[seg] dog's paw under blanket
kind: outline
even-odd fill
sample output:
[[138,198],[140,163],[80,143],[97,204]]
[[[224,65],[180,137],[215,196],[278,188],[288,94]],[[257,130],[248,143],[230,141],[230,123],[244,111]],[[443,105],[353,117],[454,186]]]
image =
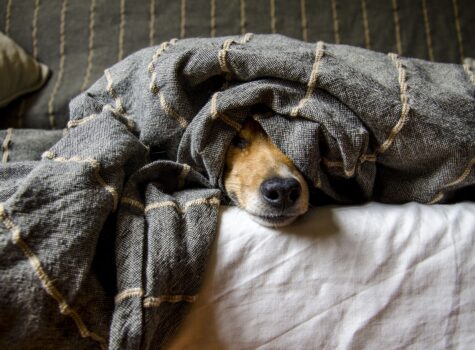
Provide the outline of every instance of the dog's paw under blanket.
[[188,304],[196,299],[204,266],[215,231],[225,150],[246,118],[253,115],[277,145],[291,158],[318,194],[343,202],[372,199],[395,203],[415,200],[427,203],[443,202],[475,184],[475,96],[474,73],[470,66],[438,64],[339,45],[305,43],[280,36],[247,34],[241,37],[175,40],[138,52],[107,70],[100,80],[70,103],[71,118],[66,135],[37,161],[4,164],[0,169],[0,183],[1,293],[3,335],[0,345],[27,349],[32,344],[60,348],[148,349],[163,346],[177,327]]

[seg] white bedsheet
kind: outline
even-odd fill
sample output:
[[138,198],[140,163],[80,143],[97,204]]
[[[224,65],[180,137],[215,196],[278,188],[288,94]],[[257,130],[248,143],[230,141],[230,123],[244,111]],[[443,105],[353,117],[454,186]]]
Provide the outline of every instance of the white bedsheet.
[[412,203],[400,206],[371,203],[361,206],[316,208],[288,228],[276,230],[263,227],[250,220],[246,214],[237,208],[222,208],[219,231],[209,264],[205,281],[200,295],[170,348],[175,349],[467,349],[475,347],[475,203],[468,203],[446,206],[428,206]]

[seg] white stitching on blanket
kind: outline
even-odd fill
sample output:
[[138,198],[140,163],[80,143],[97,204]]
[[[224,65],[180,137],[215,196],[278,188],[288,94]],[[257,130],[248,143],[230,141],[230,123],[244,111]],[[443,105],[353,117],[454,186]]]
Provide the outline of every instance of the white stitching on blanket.
[[220,200],[216,197],[204,198],[200,198],[186,202],[182,208],[175,202],[171,201],[154,202],[145,206],[144,204],[137,200],[129,197],[121,197],[121,203],[129,205],[145,213],[151,210],[156,209],[167,207],[173,208],[178,212],[182,214],[186,212],[190,207],[198,205],[220,205]]
[[172,207],[176,209],[176,210],[180,212],[181,211],[179,207],[178,208],[178,204],[172,201],[164,201],[162,202],[158,202],[152,203],[146,206],[145,207],[144,212],[147,212],[153,209],[157,209],[167,207]]
[[[103,111],[105,110],[110,111],[113,115],[114,117],[118,118],[121,122],[125,123],[127,127],[129,130],[133,130],[135,126],[135,124],[134,120],[128,117],[126,117],[111,105],[108,104],[103,106]],[[96,114],[92,114],[88,116],[83,118],[70,120],[67,124],[67,128],[69,129],[86,123],[100,116]]]
[[186,178],[188,175],[191,169],[191,167],[187,164],[182,164],[183,168],[182,171],[179,176],[179,185],[178,183],[179,188],[183,188],[185,183]]
[[115,103],[115,107],[118,112],[122,114],[125,114],[125,110],[123,106],[122,102],[120,98],[117,94],[113,87],[113,81],[109,69],[106,69],[104,72],[107,82],[107,84],[106,89],[110,96],[114,99]]
[[11,141],[11,140],[13,133],[13,129],[11,128],[7,129],[7,130],[5,138],[2,144],[2,163],[7,163],[9,159],[9,148]]
[[145,211],[145,205],[143,204],[139,201],[129,197],[124,197],[124,195],[121,199],[121,203],[124,204],[126,204],[136,208],[143,212]]
[[168,49],[171,44],[171,42],[164,42],[160,44],[158,49],[157,49],[152,57],[152,60],[147,67],[150,74],[151,74],[151,78],[149,86],[149,89],[155,94],[156,94],[155,89],[158,93],[158,88],[155,83],[156,78],[157,74],[155,70],[155,66],[156,62],[158,59],[162,54],[164,52]]
[[389,56],[396,67],[398,71],[398,80],[400,88],[400,100],[402,105],[401,110],[400,117],[398,121],[391,131],[388,137],[379,147],[376,151],[376,153],[380,154],[385,152],[392,144],[394,140],[406,123],[409,117],[410,107],[408,101],[408,97],[407,93],[408,87],[406,79],[406,71],[403,66],[401,61],[396,54],[390,53]]
[[130,117],[126,114],[122,113],[111,105],[108,104],[103,106],[103,110],[107,110],[111,112],[114,116],[118,118],[123,122],[125,122],[126,125],[129,130],[131,130],[135,128],[135,121]]
[[444,195],[442,192],[439,192],[433,199],[428,202],[428,204],[435,204],[439,202],[443,199]]
[[121,98],[117,94],[113,87],[113,82],[111,74],[108,68],[104,72],[105,78],[106,76],[107,84],[106,89],[110,96],[114,99],[115,103],[115,107],[109,105],[105,105],[104,108],[109,110],[116,116],[122,118],[126,121],[128,128],[133,129],[135,124],[132,118],[128,116],[124,108]]
[[297,106],[292,108],[291,113],[292,118],[298,116],[300,110],[308,101],[310,97],[313,93],[316,86],[321,60],[324,54],[324,46],[323,42],[319,41],[316,46],[315,54],[315,58],[309,80],[307,86],[306,94],[299,102]]
[[246,44],[254,37],[254,33],[247,33],[240,39],[242,40],[237,41],[233,39],[229,39],[225,40],[221,48],[218,52],[218,59],[219,65],[221,72],[225,73],[225,77],[227,82],[231,81],[232,74],[231,70],[230,70],[226,61],[226,57],[231,45],[235,44],[239,44],[241,45]]
[[233,128],[238,131],[241,129],[241,125],[235,121],[233,120],[228,116],[222,113],[217,110],[217,96],[218,92],[217,92],[213,94],[211,101],[211,111],[210,111],[212,120],[217,120],[215,119],[219,118],[224,122]]
[[175,110],[166,100],[164,95],[160,90],[158,93],[160,103],[166,114],[170,115],[177,120],[180,125],[182,128],[186,128],[188,125],[188,121],[179,114]]
[[200,205],[218,205],[221,203],[220,202],[219,198],[215,197],[212,197],[208,198],[200,198],[196,199],[186,202],[184,207],[184,211],[187,211],[191,206]]
[[233,39],[226,39],[224,43],[221,50],[218,53],[218,59],[221,71],[226,73],[230,73],[231,72],[226,62],[226,54],[231,44],[235,42]]
[[211,101],[211,118],[214,120],[218,118],[219,117],[219,113],[217,110],[217,98],[218,92],[217,92],[213,94]]
[[[388,54],[394,64],[398,72],[398,81],[400,88],[401,114],[398,121],[391,131],[387,138],[378,148],[373,154],[364,154],[359,157],[359,162],[363,163],[367,161],[372,162],[376,162],[377,156],[385,152],[389,149],[409,118],[410,107],[407,94],[408,86],[406,76],[406,71],[401,61],[397,55],[393,53]],[[324,164],[330,167],[336,167],[343,168],[343,170],[347,176],[353,176],[357,167],[349,170],[345,169],[342,161],[334,161],[326,159],[323,159]]]
[[[406,71],[403,66],[401,61],[397,55],[393,53],[388,54],[398,71],[398,81],[400,88],[401,114],[398,121],[391,131],[387,138],[377,149],[374,154],[365,154],[359,157],[359,162],[363,163],[367,161],[372,162],[376,162],[377,156],[383,153],[389,149],[409,118],[410,107],[407,94],[408,87],[406,79]],[[343,167],[343,163],[340,164],[336,161],[332,161],[332,167]],[[354,173],[355,169],[349,171]]]
[[447,184],[443,186],[439,192],[437,194],[429,203],[430,204],[434,204],[442,200],[443,199],[445,190],[450,187],[454,186],[462,182],[468,177],[471,172],[473,167],[475,164],[475,157],[470,160],[468,164],[462,173],[458,178]]
[[[234,44],[243,44],[247,43],[252,39],[253,35],[252,33],[246,33],[242,39],[238,41],[236,41],[233,39],[228,39],[223,43],[222,48],[218,53],[218,59],[221,71],[224,73],[232,73],[227,64],[226,59],[227,52],[229,51],[231,45]],[[230,76],[228,75],[225,77],[229,80]]]
[[254,36],[254,34],[252,33],[246,33],[242,39],[238,42],[240,44],[244,44],[249,42]]
[[146,206],[144,211],[145,213],[151,210],[166,207],[171,207],[176,209],[176,211],[182,214],[186,213],[189,208],[193,206],[200,205],[220,205],[220,200],[214,196],[210,198],[200,198],[186,202],[183,208],[179,207],[177,203],[170,201],[158,202],[152,203]]
[[67,128],[72,128],[80,125],[90,121],[94,119],[99,115],[96,114],[92,114],[92,115],[79,119],[74,120],[70,120],[67,124]]
[[470,64],[468,63],[464,63],[463,66],[464,70],[467,74],[468,75],[471,82],[471,83],[475,85],[475,75],[471,68]]
[[[329,167],[338,168],[342,168],[346,176],[351,177],[355,174],[356,170],[357,164],[352,168],[348,170],[344,167],[344,163],[342,161],[338,161],[330,160],[322,156],[322,160],[325,165]],[[359,157],[358,162],[361,164],[368,161],[369,162],[374,162],[378,159],[377,158],[376,154],[364,154]],[[319,178],[316,187],[320,187],[321,183]]]
[[51,94],[48,100],[48,110],[50,126],[54,129],[56,125],[54,106],[54,101],[57,94],[63,78],[64,73],[65,61],[66,57],[65,50],[66,35],[65,33],[66,11],[67,13],[68,0],[63,0],[61,11],[60,24],[60,59],[58,73],[56,81]]
[[350,177],[351,177],[354,175],[355,171],[355,167],[349,170],[345,169],[344,166],[343,162],[339,161],[333,161],[328,159],[324,157],[322,157],[322,160],[325,165],[326,166],[330,168],[334,167],[341,168],[343,169],[345,176]]
[[170,116],[174,118],[179,124],[182,128],[186,128],[188,125],[188,121],[177,112],[168,102],[156,83],[157,75],[155,68],[156,63],[159,58],[170,46],[175,44],[177,40],[175,38],[169,42],[163,42],[156,51],[153,56],[151,61],[148,66],[148,70],[151,75],[151,81],[150,79],[149,89],[152,94],[159,97],[160,104],[165,113]]
[[470,173],[472,168],[475,164],[475,157],[469,161],[469,162],[467,166],[461,175],[455,180],[444,186],[447,187],[451,187],[460,183],[466,179]]
[[104,180],[100,174],[101,167],[100,162],[92,158],[88,158],[84,159],[78,156],[76,156],[69,158],[61,157],[50,151],[47,151],[43,153],[42,157],[53,161],[60,162],[69,162],[86,163],[92,166],[94,170],[94,172],[96,179],[101,186],[102,187],[111,194],[113,201],[113,211],[115,211],[117,207],[119,197],[118,194],[117,189],[112,186],[107,184]]
[[320,174],[318,171],[316,174],[316,181],[314,182],[314,186],[317,188],[321,188],[322,184]]
[[197,295],[161,295],[163,296],[155,297],[148,297],[144,299],[143,304],[144,308],[146,308],[159,307],[163,302],[172,303],[185,302],[192,303],[196,301],[197,297]]
[[84,91],[88,87],[93,65],[94,48],[95,26],[96,0],[91,0],[89,12],[89,26],[88,31],[89,29],[88,44],[88,51],[87,64],[86,73],[81,87],[81,91]]
[[143,289],[141,288],[130,288],[118,293],[114,299],[114,301],[116,305],[123,301],[124,300],[133,297],[143,297],[145,293]]
[[89,331],[79,314],[69,305],[62,294],[58,291],[53,282],[44,269],[41,262],[38,257],[21,237],[21,232],[20,230],[5,211],[2,203],[0,206],[0,218],[5,226],[12,234],[12,242],[21,249],[25,256],[27,257],[30,264],[40,281],[46,293],[54,299],[58,303],[59,309],[61,314],[71,317],[74,321],[82,338],[90,338],[99,343],[102,349],[107,349],[107,345],[104,338],[93,332]]
[[[143,303],[143,307],[146,308],[159,307],[163,302],[172,303],[185,302],[192,303],[196,301],[198,295],[163,295],[156,297],[148,297],[144,298]],[[142,298],[144,297],[145,293],[144,289],[137,287],[139,288],[133,288],[127,289],[117,294],[114,300],[116,305],[127,299],[135,297]]]

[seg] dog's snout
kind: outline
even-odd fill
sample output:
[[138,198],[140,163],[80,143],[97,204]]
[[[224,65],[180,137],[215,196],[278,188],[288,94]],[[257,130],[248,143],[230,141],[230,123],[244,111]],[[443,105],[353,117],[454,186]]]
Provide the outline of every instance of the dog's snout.
[[289,207],[293,205],[297,201],[300,196],[301,192],[301,188],[300,184],[296,179],[292,178],[272,178],[263,182],[260,187],[261,192],[262,196],[266,203],[276,208],[284,209]]

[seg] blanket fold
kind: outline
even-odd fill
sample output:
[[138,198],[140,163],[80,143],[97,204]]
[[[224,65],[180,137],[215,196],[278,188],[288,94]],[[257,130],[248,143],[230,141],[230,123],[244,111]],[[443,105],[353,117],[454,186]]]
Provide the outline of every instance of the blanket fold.
[[173,334],[188,307],[197,297],[204,268],[217,223],[217,208],[221,200],[222,176],[226,149],[246,118],[255,117],[278,147],[290,157],[317,194],[341,203],[368,200],[396,203],[411,201],[437,203],[450,200],[475,185],[475,89],[472,69],[458,65],[433,63],[341,45],[309,44],[277,35],[247,35],[233,37],[175,40],[136,53],[106,70],[103,77],[70,103],[70,119],[66,133],[46,135],[31,154],[23,153],[9,130],[0,133],[4,153],[10,153],[0,167],[0,205],[1,327],[0,348],[124,349],[150,349],[164,346]]

